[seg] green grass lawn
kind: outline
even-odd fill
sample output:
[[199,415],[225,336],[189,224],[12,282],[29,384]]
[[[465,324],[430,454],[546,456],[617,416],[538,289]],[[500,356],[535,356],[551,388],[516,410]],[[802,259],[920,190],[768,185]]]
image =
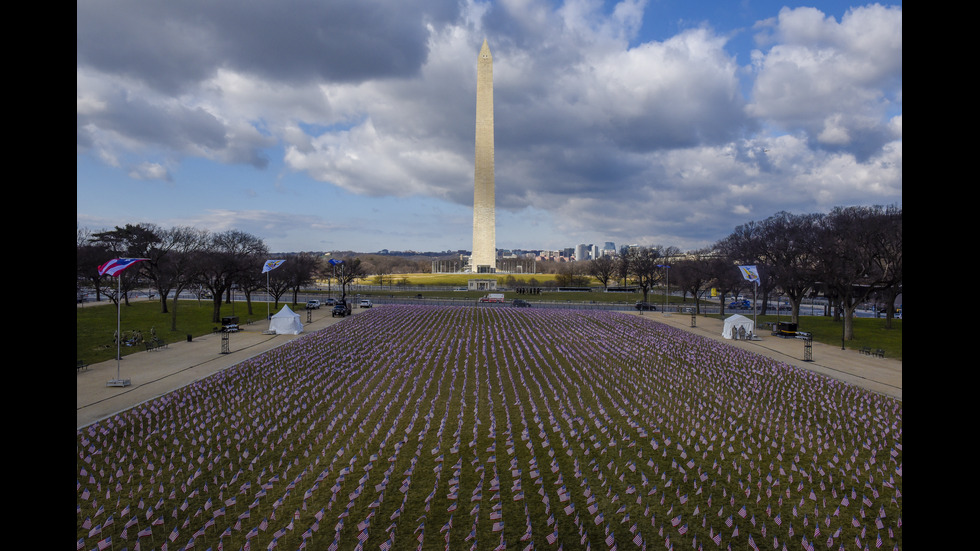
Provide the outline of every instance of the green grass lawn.
[[[853,350],[858,350],[863,347],[880,348],[884,350],[886,358],[902,360],[902,319],[892,319],[892,328],[887,330],[885,318],[854,318],[854,339],[843,342],[846,349]],[[842,340],[842,322],[835,322],[832,317],[818,316],[801,316],[799,320],[798,331],[812,333],[813,341],[840,347]],[[777,322],[777,317],[773,315],[760,315],[757,320],[760,326],[767,322]],[[780,315],[778,321],[790,321],[788,315]],[[760,331],[760,335],[766,335],[765,331]],[[713,315],[714,318],[722,318],[718,315]]]
[[[178,302],[177,311],[176,330],[172,332],[172,313],[162,313],[160,302],[138,299],[120,308],[120,325],[124,337],[135,331],[140,331],[145,339],[149,339],[154,328],[158,338],[170,343],[186,340],[188,333],[194,337],[210,333],[219,325],[212,322],[213,305],[209,301],[183,300]],[[95,306],[79,307],[76,312],[76,358],[90,364],[113,359],[116,351],[113,337],[117,327],[117,310],[114,304],[108,303]],[[237,301],[234,305],[222,304],[221,316],[237,315],[243,325],[250,319],[256,321],[265,319],[267,314],[267,303],[253,303],[253,312],[249,314],[247,303]],[[119,349],[123,356],[146,349],[142,346],[123,346]]]

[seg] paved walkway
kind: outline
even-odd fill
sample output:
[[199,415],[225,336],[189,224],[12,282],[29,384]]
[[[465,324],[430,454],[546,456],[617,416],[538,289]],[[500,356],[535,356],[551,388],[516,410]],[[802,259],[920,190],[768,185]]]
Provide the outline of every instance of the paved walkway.
[[655,311],[637,314],[655,321],[666,323],[679,328],[773,358],[794,366],[830,376],[897,399],[902,400],[902,361],[865,355],[853,350],[841,350],[840,346],[813,342],[811,349],[811,361],[804,361],[804,341],[797,339],[782,338],[769,335],[768,330],[763,331],[759,341],[738,341],[722,338],[724,321],[720,319],[696,317],[696,327],[691,327],[691,316],[687,314],[663,314]]
[[[184,341],[171,343],[164,349],[138,352],[124,356],[118,362],[114,359],[90,365],[77,373],[76,396],[76,426],[80,428],[192,383],[300,337],[346,319],[331,316],[331,307],[313,310],[311,323],[307,323],[307,310],[297,310],[305,331],[299,335],[277,335],[263,334],[269,327],[269,320],[260,320],[241,327],[241,331],[228,334],[228,353],[222,353],[222,334],[212,334],[193,338],[190,342]],[[109,388],[106,383],[117,378],[130,381],[130,386]],[[352,311],[356,316],[365,311],[355,307]]]
[[[167,348],[127,355],[120,360],[111,360],[95,364],[77,372],[76,397],[76,426],[81,428],[218,372],[297,338],[302,335],[267,335],[268,320],[259,320],[229,335],[229,353],[222,353],[221,334],[213,334],[169,344]],[[869,357],[850,350],[843,351],[838,347],[816,343],[812,345],[812,361],[803,361],[804,349],[802,341],[764,335],[760,341],[732,341],[721,338],[723,322],[717,319],[697,317],[696,327],[691,327],[691,316],[682,314],[663,315],[657,312],[635,314],[772,357],[783,362],[840,379],[898,399],[902,399],[902,361]],[[312,320],[308,324],[305,310],[298,311],[306,335],[347,318],[333,318],[329,307],[312,311]],[[130,385],[125,387],[109,387],[106,383],[117,378],[130,380]],[[356,308],[352,311],[357,315],[366,311]]]

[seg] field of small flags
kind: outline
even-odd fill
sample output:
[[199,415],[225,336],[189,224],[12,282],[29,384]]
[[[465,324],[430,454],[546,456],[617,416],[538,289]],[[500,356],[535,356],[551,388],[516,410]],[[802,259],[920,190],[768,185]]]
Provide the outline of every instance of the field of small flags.
[[602,311],[389,305],[373,309],[77,432],[77,549],[271,549],[408,550],[857,549],[902,549],[902,402],[636,316]]

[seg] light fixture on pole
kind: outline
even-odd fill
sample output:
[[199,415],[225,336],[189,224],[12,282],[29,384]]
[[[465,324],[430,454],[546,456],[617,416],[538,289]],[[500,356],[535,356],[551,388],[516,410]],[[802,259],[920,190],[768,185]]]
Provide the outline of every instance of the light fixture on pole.
[[109,261],[98,267],[98,271],[99,275],[109,275],[117,278],[117,293],[116,297],[117,307],[117,326],[116,335],[117,353],[116,357],[117,361],[117,377],[107,382],[107,386],[114,387],[125,387],[131,384],[130,379],[122,379],[120,376],[120,368],[121,352],[120,348],[122,335],[121,332],[121,272],[130,266],[138,262],[148,260],[147,258],[117,258]]

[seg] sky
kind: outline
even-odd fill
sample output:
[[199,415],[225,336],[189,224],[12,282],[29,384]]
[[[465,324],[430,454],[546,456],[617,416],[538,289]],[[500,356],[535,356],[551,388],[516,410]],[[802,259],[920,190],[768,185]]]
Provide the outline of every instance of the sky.
[[361,252],[470,250],[472,223],[477,54],[486,39],[493,57],[495,150],[496,244],[501,249],[559,249],[584,244],[674,246],[684,251],[710,246],[742,225],[785,211],[796,214],[826,212],[838,206],[902,204],[902,7],[899,3],[804,2],[756,0],[290,0],[281,2],[85,0],[76,4],[77,228],[97,231],[127,224],[193,227],[210,231],[241,230],[261,238],[272,252],[349,250]]

